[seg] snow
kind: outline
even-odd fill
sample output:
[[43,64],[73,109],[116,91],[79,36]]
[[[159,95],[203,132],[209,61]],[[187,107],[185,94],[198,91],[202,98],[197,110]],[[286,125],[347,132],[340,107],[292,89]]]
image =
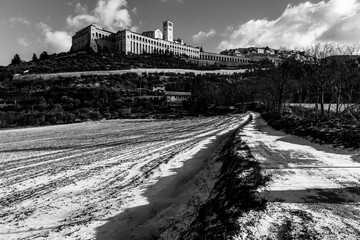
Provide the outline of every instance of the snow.
[[[236,128],[245,119],[240,114],[234,116],[172,120],[168,121],[140,120],[116,120],[46,127],[20,129],[1,131],[0,146],[0,163],[5,167],[0,184],[0,207],[2,214],[0,218],[0,238],[10,239],[32,239],[36,238],[55,239],[88,239],[95,238],[105,224],[117,223],[117,216],[125,216],[129,209],[136,209],[150,204],[147,190],[161,180],[175,175],[184,164],[214,143],[215,139]],[[166,186],[166,180],[163,184],[158,186]]]
[[250,211],[238,220],[243,232],[233,239],[277,239],[285,234],[289,237],[295,239],[307,239],[311,236],[321,239],[360,239],[360,223],[359,219],[360,209],[360,193],[359,189],[360,183],[360,164],[357,159],[359,151],[346,152],[319,145],[272,129],[262,120],[258,114],[254,113],[254,121],[243,129],[241,133],[242,139],[247,143],[255,159],[261,163],[263,168],[263,174],[271,176],[271,183],[264,189],[259,189],[260,196],[268,200],[267,209],[263,212]]

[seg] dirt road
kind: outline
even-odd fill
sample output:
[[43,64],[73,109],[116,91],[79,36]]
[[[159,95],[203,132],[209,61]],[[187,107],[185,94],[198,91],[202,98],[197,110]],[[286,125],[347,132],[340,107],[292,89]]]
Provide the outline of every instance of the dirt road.
[[171,69],[149,68],[136,68],[138,69],[118,70],[109,70],[97,71],[75,72],[52,73],[30,74],[14,76],[14,80],[28,80],[42,78],[46,80],[58,77],[76,77],[96,75],[100,76],[113,75],[119,75],[129,73],[134,73],[138,74],[147,73],[170,73],[183,74],[192,73],[196,75],[210,74],[214,74],[231,75],[237,73],[243,73],[247,71],[253,71],[248,69],[226,70],[212,70],[204,71],[200,70],[182,69]]
[[360,151],[335,150],[328,146],[320,146],[305,140],[276,131],[270,127],[255,113],[255,121],[243,129],[243,137],[249,146],[255,158],[262,163],[264,174],[271,174],[272,180],[268,187],[260,192],[269,201],[266,212],[250,212],[238,220],[242,230],[237,239],[360,239]]
[[[149,205],[149,198],[143,194],[162,178],[177,174],[183,178],[176,178],[171,182],[176,190],[181,188],[181,182],[195,172],[201,165],[198,160],[186,167],[186,171],[179,170],[187,160],[192,159],[204,148],[215,147],[217,137],[222,136],[237,128],[242,120],[242,115],[174,120],[116,120],[33,128],[0,131],[0,239],[93,239],[97,236],[101,239],[111,239],[114,235],[118,239],[127,239],[127,237],[119,238],[119,222],[114,222],[114,216],[119,216],[127,209]],[[164,196],[171,200],[171,196],[160,188],[151,192],[158,193],[156,197]],[[125,219],[142,224],[144,219]],[[167,187],[168,181],[155,186]],[[126,225],[125,234],[132,235]],[[147,216],[142,211],[138,218]]]

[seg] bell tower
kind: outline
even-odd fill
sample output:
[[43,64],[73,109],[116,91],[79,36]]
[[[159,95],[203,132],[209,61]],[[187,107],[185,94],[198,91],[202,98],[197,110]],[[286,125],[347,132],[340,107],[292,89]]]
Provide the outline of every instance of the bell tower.
[[167,20],[163,22],[163,39],[168,41],[173,42],[173,23]]

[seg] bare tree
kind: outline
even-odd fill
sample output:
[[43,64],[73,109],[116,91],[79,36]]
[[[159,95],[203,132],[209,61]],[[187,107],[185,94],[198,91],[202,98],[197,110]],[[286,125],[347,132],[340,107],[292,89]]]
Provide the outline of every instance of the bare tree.
[[279,67],[275,68],[265,71],[261,80],[263,88],[262,90],[264,95],[264,100],[266,100],[268,106],[272,105],[273,109],[280,114],[284,113],[283,112],[283,105],[290,96],[294,92],[294,88],[296,84],[295,80],[296,66],[295,62],[291,61],[284,61]]

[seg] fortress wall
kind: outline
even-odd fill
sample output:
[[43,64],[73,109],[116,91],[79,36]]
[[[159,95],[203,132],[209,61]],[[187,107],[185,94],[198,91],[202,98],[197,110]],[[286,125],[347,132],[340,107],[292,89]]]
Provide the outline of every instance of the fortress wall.
[[90,45],[90,39],[91,31],[89,27],[88,28],[82,29],[83,30],[77,32],[75,36],[72,37],[72,46],[71,50],[75,52],[83,51],[87,50]]
[[91,34],[90,47],[96,52],[97,52],[104,49],[104,47],[108,48],[109,51],[114,51],[115,48],[114,33],[107,31],[92,25],[91,28]]

